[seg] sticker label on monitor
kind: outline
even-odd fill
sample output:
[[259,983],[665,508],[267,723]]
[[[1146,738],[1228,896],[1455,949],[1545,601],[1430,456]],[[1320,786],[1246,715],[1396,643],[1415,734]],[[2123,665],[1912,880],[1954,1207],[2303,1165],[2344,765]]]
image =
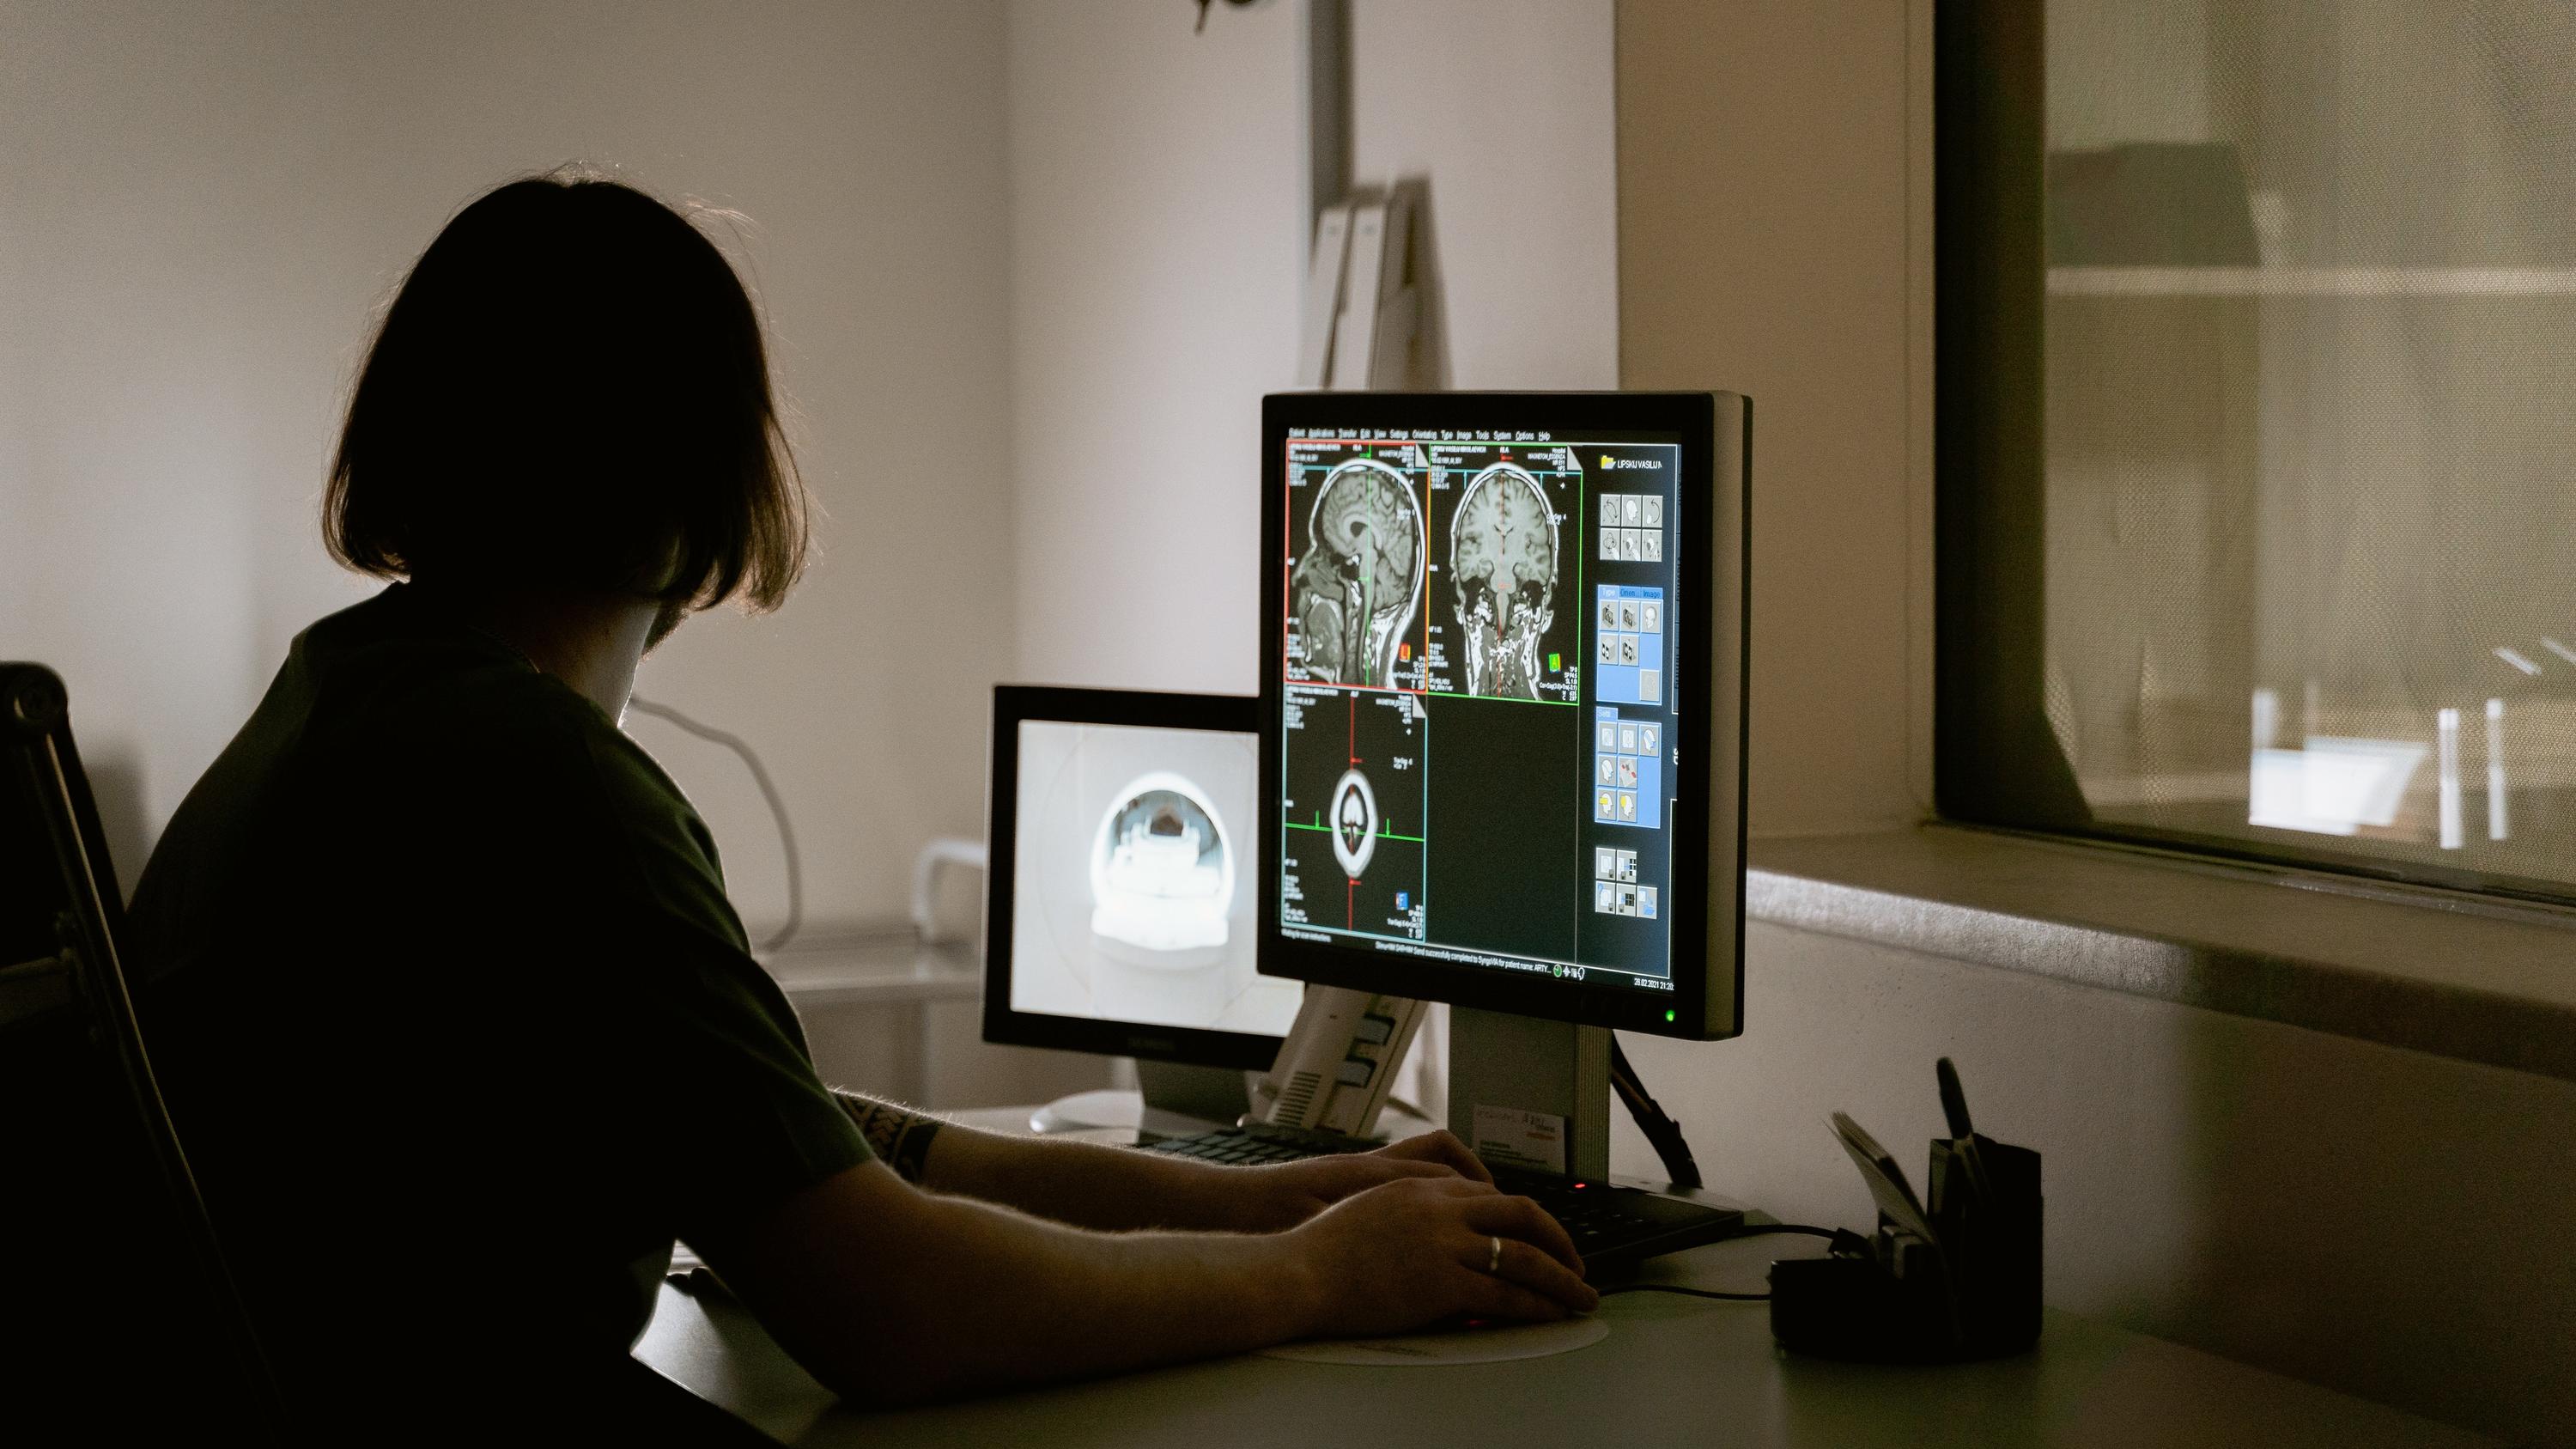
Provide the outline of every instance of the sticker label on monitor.
[[1489,1106],[1479,1103],[1473,1113],[1473,1150],[1489,1167],[1521,1169],[1563,1176],[1567,1171],[1565,1118],[1521,1109]]

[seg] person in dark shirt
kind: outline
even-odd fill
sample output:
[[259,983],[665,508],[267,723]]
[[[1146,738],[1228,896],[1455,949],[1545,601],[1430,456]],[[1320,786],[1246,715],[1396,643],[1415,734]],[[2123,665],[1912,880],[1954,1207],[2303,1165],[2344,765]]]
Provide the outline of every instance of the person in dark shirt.
[[1305,1335],[1394,1331],[1460,1313],[1545,1320],[1595,1304],[1566,1235],[1528,1200],[1501,1195],[1456,1139],[1436,1133],[1365,1155],[1250,1169],[972,1132],[900,1106],[834,1092],[818,1079],[791,1006],[749,952],[709,833],[670,778],[618,727],[640,657],[691,613],[729,601],[774,609],[804,564],[807,513],[773,401],[759,318],[728,261],[686,215],[619,181],[575,171],[510,183],[463,208],[416,263],[384,316],[353,393],[325,492],[326,540],[340,561],[392,583],[301,633],[259,708],[185,800],[151,858],[128,917],[147,1033],[176,1120],[294,1413],[311,1424],[502,1403],[555,1390],[628,1353],[648,1319],[675,1237],[691,1244],[799,1362],[848,1400],[885,1406],[1229,1352]]

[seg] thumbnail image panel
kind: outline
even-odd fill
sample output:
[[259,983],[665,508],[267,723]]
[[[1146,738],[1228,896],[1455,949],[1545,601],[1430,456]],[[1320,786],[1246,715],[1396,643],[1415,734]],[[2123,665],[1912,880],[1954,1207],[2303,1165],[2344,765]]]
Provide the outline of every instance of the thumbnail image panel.
[[1433,445],[1430,475],[1436,550],[1431,689],[1443,693],[1576,704],[1579,698],[1578,516],[1583,479],[1572,449],[1515,450],[1487,445]]
[[1428,534],[1410,449],[1392,445],[1373,448],[1317,443],[1292,445],[1289,461],[1289,607],[1286,677],[1290,680],[1379,688],[1422,689],[1422,612]]
[[1289,687],[1283,704],[1283,800],[1280,885],[1282,922],[1414,940],[1424,939],[1424,829],[1428,723],[1419,697],[1410,693]]

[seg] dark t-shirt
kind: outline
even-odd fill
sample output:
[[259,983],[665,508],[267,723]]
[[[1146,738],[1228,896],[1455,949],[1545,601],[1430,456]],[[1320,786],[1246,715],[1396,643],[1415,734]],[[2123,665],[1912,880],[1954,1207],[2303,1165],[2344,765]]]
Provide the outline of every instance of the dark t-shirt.
[[591,702],[401,584],[305,630],[256,713],[186,799],[154,852],[128,917],[147,1040],[179,1130],[290,1399],[318,1410],[561,1380],[570,1369],[624,1355],[645,1323],[673,1239],[734,1222],[869,1156],[864,1142],[817,1078],[793,1010],[747,949],[708,832],[671,780]]

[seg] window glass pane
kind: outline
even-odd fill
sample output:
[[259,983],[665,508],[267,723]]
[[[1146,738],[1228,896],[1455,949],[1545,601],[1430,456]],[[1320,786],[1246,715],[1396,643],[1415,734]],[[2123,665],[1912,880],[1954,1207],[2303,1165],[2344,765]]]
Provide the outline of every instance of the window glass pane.
[[2297,4],[2060,0],[2046,6],[2045,714],[2099,827],[2400,867],[2427,877],[2576,893],[2576,71],[2576,5],[2365,0]]

